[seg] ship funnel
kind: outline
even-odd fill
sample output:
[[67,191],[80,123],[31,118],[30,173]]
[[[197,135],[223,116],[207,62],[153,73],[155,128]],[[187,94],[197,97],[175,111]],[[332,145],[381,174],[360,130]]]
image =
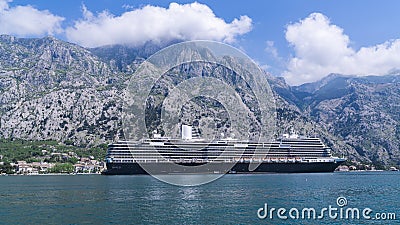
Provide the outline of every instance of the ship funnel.
[[192,138],[192,127],[187,125],[182,125],[182,139],[185,140],[191,140]]

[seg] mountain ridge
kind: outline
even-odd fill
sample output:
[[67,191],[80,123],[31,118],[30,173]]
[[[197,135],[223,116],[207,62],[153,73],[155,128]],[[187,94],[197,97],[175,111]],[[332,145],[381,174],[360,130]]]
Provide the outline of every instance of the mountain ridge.
[[[5,138],[38,139],[55,139],[62,142],[68,140],[79,146],[96,145],[115,141],[123,137],[121,122],[123,91],[129,79],[141,62],[162,47],[149,43],[144,48],[131,48],[124,46],[111,46],[89,49],[50,37],[33,39],[0,35],[0,137]],[[284,79],[265,73],[266,78],[273,89],[277,105],[278,133],[286,132],[291,126],[305,134],[322,136],[335,152],[355,160],[387,165],[400,163],[400,107],[400,75],[358,77],[332,74],[317,82],[295,86],[289,86]],[[194,106],[199,114],[203,110],[200,106]]]

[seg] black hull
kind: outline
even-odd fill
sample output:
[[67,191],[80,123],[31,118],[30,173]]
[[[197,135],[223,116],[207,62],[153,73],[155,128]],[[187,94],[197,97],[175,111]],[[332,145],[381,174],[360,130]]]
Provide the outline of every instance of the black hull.
[[[235,164],[232,169],[227,172],[230,173],[249,173],[247,174],[256,173],[309,173],[332,172],[343,162],[324,162],[302,163],[263,163],[254,170],[249,172],[249,163],[240,163]],[[185,166],[179,171],[169,171],[169,164],[159,163],[147,163],[147,166],[153,168],[156,174],[201,174],[226,173],[226,168],[230,165],[224,165],[221,163],[211,163],[207,165],[207,171],[199,171],[195,168],[200,164],[191,163],[181,164]],[[101,174],[106,175],[126,175],[149,174],[137,163],[107,163],[107,169]]]

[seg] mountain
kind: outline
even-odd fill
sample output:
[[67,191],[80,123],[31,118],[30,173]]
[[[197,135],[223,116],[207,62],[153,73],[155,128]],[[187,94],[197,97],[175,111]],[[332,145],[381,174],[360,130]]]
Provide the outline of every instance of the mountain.
[[278,116],[278,128],[280,133],[287,132],[286,128],[293,128],[303,134],[325,137],[325,142],[337,152],[343,154],[349,158],[378,165],[400,164],[400,75],[372,76],[365,76],[361,77],[336,74],[331,74],[318,81],[297,86],[289,86],[282,77],[275,77],[271,75],[266,76],[276,95],[276,100]]
[[117,71],[87,49],[49,37],[40,39],[21,39],[4,35],[0,37],[0,110],[1,114],[0,127],[0,136],[4,138],[39,139],[55,139],[61,141],[69,140],[74,142],[78,145],[97,144],[113,139],[120,130],[119,116],[122,108],[118,103],[127,76]]
[[[0,138],[39,140],[54,139],[61,142],[72,142],[78,146],[91,146],[115,141],[123,137],[121,116],[122,112],[122,99],[127,82],[138,67],[146,58],[163,47],[152,43],[140,47],[110,46],[88,49],[50,37],[35,39],[14,38],[3,34],[0,38]],[[357,77],[332,74],[319,81],[298,86],[289,86],[284,79],[266,73],[265,77],[269,81],[275,96],[277,112],[277,133],[283,133],[292,128],[302,134],[320,136],[337,154],[346,156],[355,160],[387,165],[400,163],[400,80],[399,75]],[[219,69],[218,65],[189,63],[171,69],[151,91],[155,95],[150,98],[147,112],[151,119],[147,121],[150,132],[154,130],[161,131],[160,118],[157,114],[166,95],[172,91],[172,84],[176,84],[181,78],[176,74],[185,73],[190,77],[211,76],[217,77],[233,85],[245,102],[246,111],[255,124],[259,113],[252,102],[253,94],[243,81],[237,80],[229,70]],[[182,110],[181,121],[194,124],[202,135],[208,135],[214,131],[202,125],[213,119],[217,125],[218,133],[226,132],[232,122],[226,119],[226,110],[223,105],[210,98],[196,98],[186,104]]]
[[394,163],[398,163],[400,156],[400,75],[374,76],[365,76],[361,77],[332,74],[317,82],[301,85],[296,87],[292,87],[293,93],[301,104],[298,105],[307,116],[314,121],[324,126],[324,128],[332,134],[342,139],[356,150],[359,155],[373,162],[387,164]]
[[152,42],[146,42],[143,46],[137,47],[129,47],[122,45],[115,45],[105,46],[94,48],[89,49],[92,54],[100,58],[103,62],[108,62],[111,67],[119,71],[126,73],[133,73],[139,64],[156,52],[160,50],[164,47],[177,43],[179,41],[171,41],[171,42],[160,44],[156,44]]

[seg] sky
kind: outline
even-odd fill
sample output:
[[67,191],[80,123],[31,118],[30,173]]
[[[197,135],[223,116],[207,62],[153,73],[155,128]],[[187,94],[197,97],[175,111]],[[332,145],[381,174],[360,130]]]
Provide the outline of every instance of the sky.
[[37,1],[15,0],[0,0],[0,34],[7,34],[19,37],[40,37],[51,36],[86,47],[95,47],[114,44],[123,44],[139,46],[148,41],[163,42],[176,39],[187,40],[213,40],[227,43],[243,51],[265,70],[276,76],[283,76],[290,85],[297,85],[316,81],[332,73],[363,76],[373,75],[399,74],[400,68],[400,1],[396,0],[254,0],[247,1],[237,0],[162,1],[128,0],[43,0]]

